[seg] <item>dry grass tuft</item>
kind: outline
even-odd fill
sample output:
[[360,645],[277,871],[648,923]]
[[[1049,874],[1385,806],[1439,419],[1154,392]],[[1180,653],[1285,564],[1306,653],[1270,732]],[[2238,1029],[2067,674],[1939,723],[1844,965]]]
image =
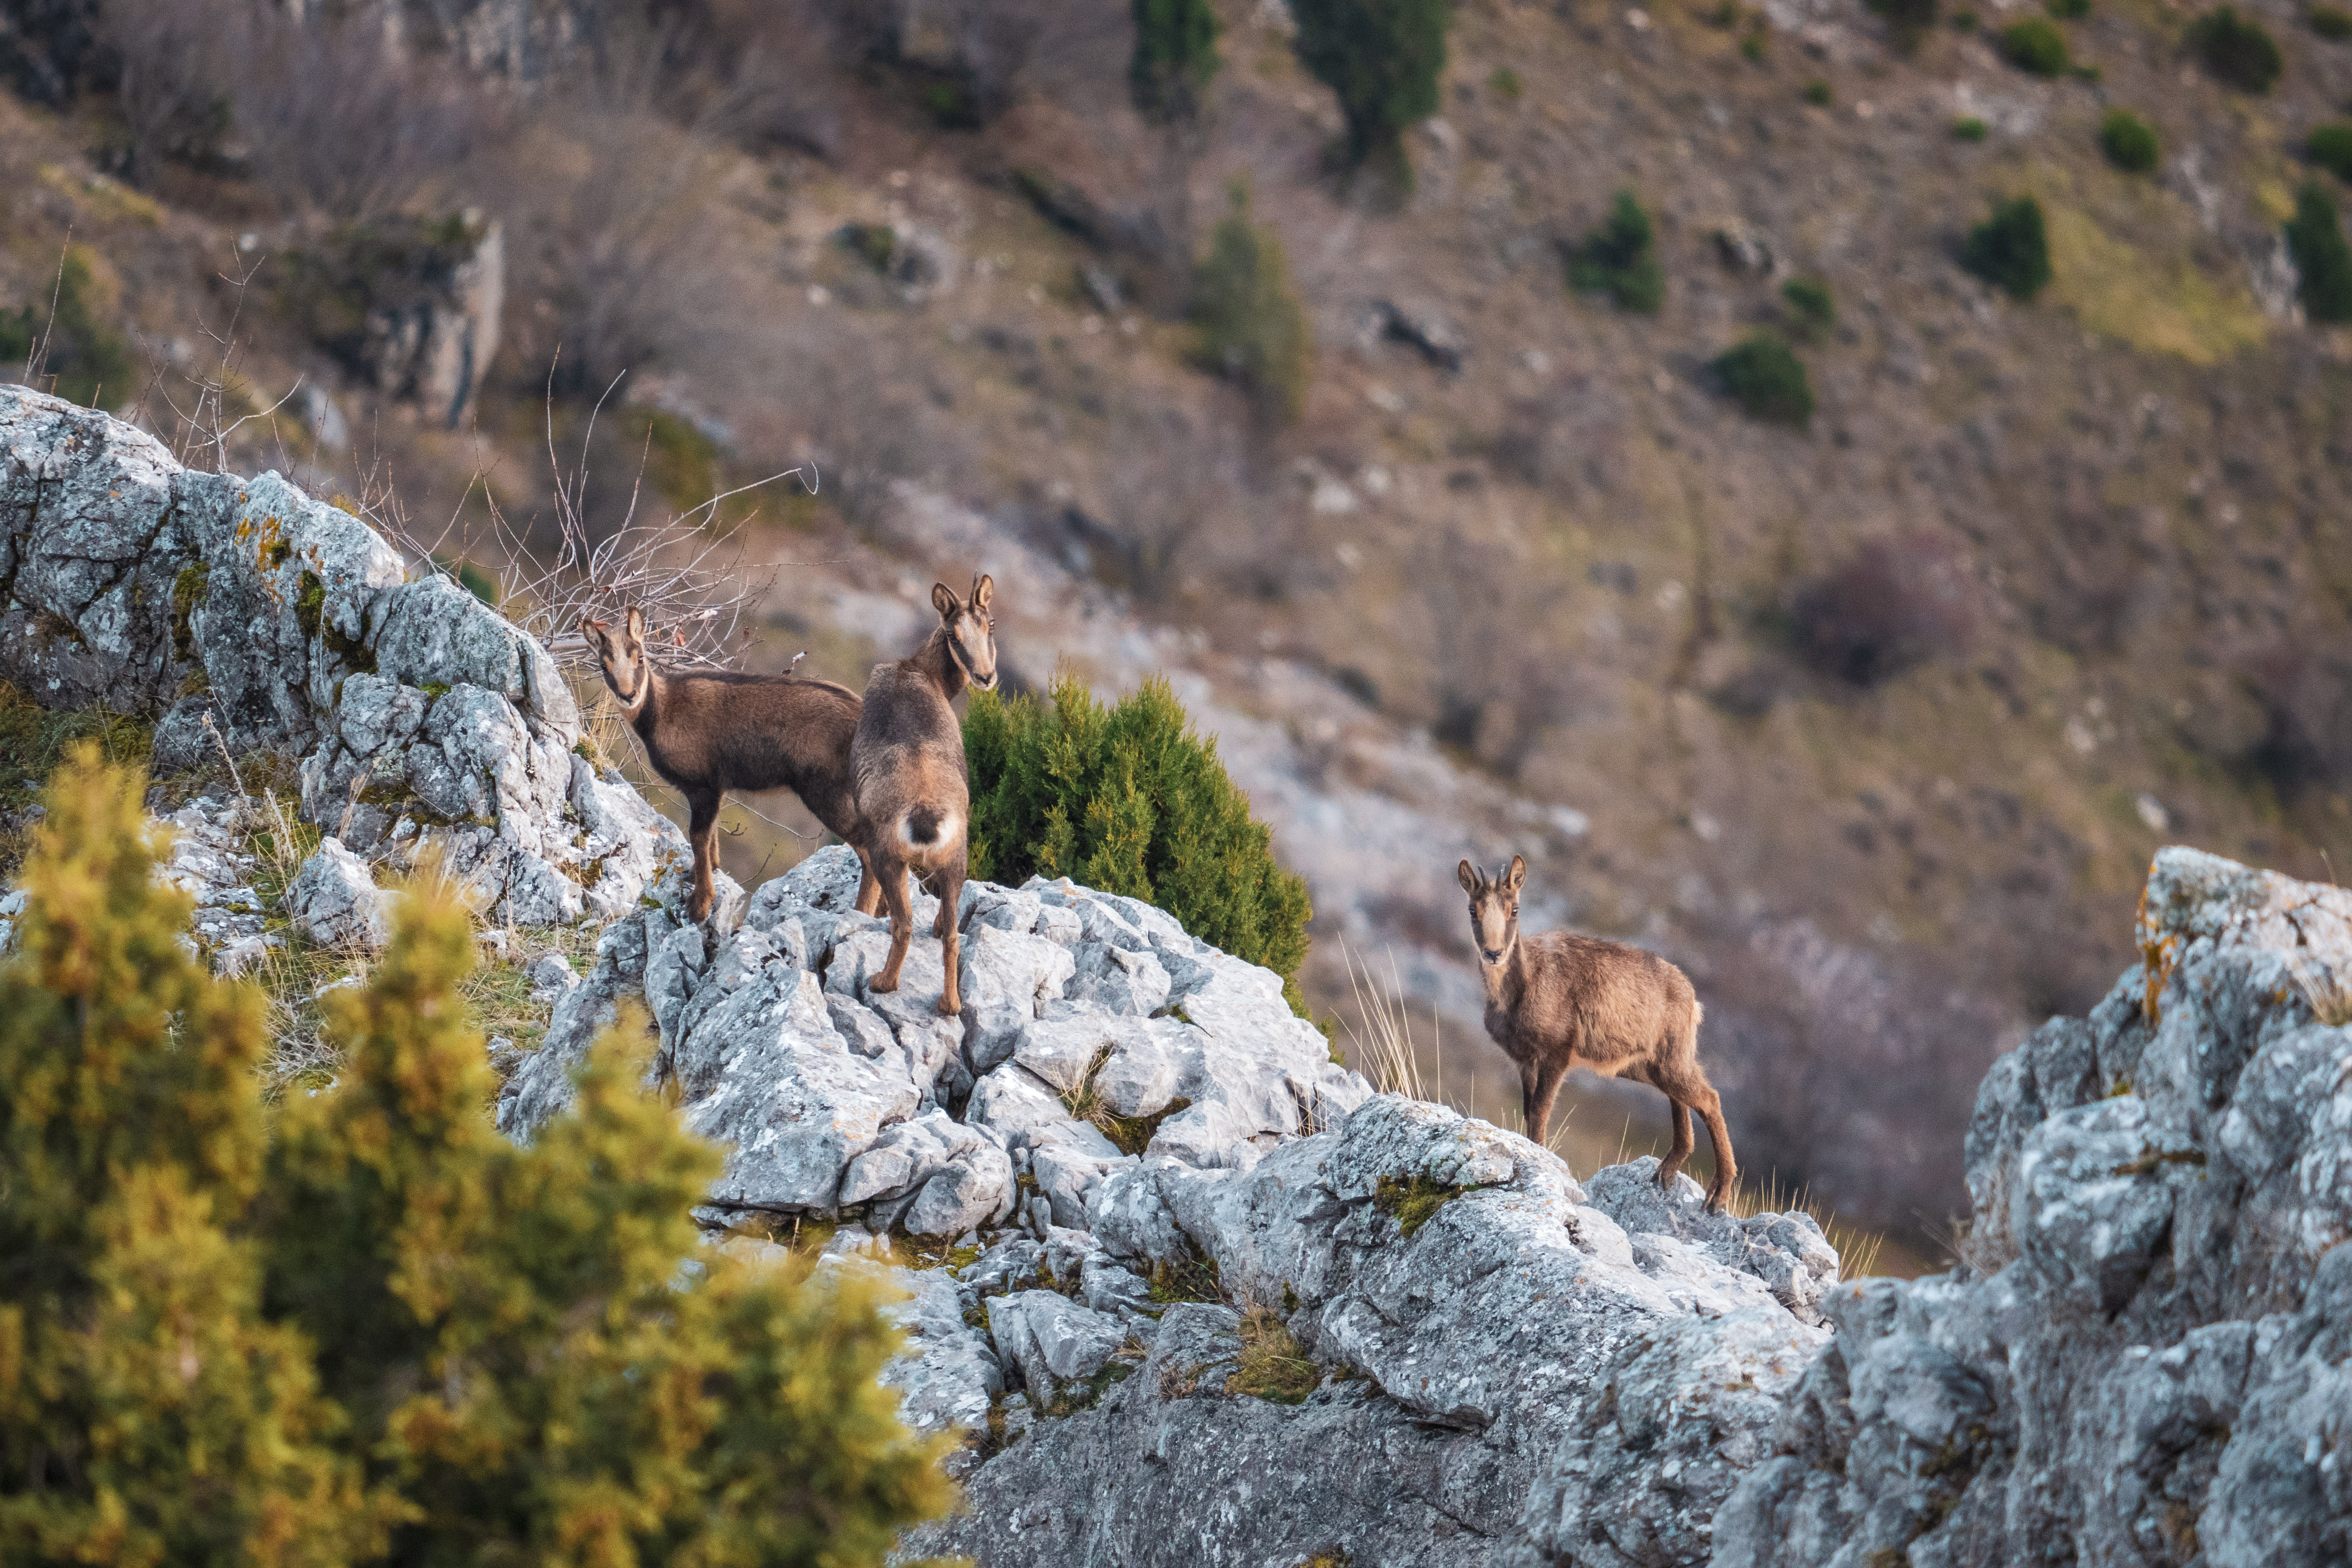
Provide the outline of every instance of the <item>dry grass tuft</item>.
[[1841,1258],[1840,1278],[1850,1279],[1874,1275],[1885,1239],[1881,1234],[1848,1224],[1828,1206],[1812,1199],[1808,1189],[1787,1190],[1775,1173],[1759,1187],[1743,1183],[1729,1199],[1726,1210],[1732,1217],[1744,1219],[1760,1213],[1802,1212],[1813,1218]]
[[1296,1405],[1304,1402],[1323,1382],[1323,1370],[1308,1356],[1275,1310],[1262,1305],[1253,1305],[1244,1311],[1240,1326],[1241,1350],[1237,1369],[1228,1379],[1225,1391],[1230,1394],[1249,1394],[1273,1403]]

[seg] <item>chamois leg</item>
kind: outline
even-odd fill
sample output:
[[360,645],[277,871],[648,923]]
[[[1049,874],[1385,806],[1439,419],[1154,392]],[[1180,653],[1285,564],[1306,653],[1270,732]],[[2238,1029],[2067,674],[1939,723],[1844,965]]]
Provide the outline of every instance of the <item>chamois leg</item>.
[[861,879],[854,908],[859,914],[873,915],[878,911],[881,901],[881,885],[875,869],[872,855],[865,845],[854,843],[851,846],[858,857],[861,868]]
[[912,909],[904,863],[885,853],[877,857],[876,873],[879,881],[880,899],[887,910],[891,933],[891,946],[884,970],[869,983],[869,992],[887,993],[898,989],[902,963],[910,945],[912,931]]
[[1565,1065],[1546,1064],[1538,1069],[1536,1085],[1526,1118],[1526,1136],[1540,1146],[1548,1144],[1549,1124],[1567,1071]]
[[940,908],[934,923],[934,934],[940,940],[945,978],[938,1010],[944,1016],[955,1016],[961,1014],[960,982],[960,901],[966,868],[961,856],[938,874]]
[[687,796],[690,813],[688,837],[693,854],[693,885],[688,906],[689,916],[698,923],[709,918],[715,900],[714,879],[715,828],[722,796],[718,791],[691,793]]
[[1669,1152],[1658,1168],[1657,1182],[1662,1191],[1671,1194],[1675,1180],[1696,1146],[1686,1103],[1653,1075],[1648,1075],[1668,1097],[1673,1141]]

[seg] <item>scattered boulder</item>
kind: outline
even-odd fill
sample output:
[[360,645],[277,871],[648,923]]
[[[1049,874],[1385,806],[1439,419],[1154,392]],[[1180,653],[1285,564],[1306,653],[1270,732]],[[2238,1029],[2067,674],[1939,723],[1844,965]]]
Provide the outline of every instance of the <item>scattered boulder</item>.
[[1450,373],[1459,373],[1467,358],[1470,345],[1458,330],[1427,306],[1386,300],[1375,302],[1374,310],[1381,320],[1382,335],[1414,348],[1431,363]]
[[375,952],[390,944],[393,906],[398,895],[376,886],[370,868],[335,837],[322,839],[319,851],[304,862],[286,891],[286,909],[296,928],[312,942],[330,947],[350,947]]

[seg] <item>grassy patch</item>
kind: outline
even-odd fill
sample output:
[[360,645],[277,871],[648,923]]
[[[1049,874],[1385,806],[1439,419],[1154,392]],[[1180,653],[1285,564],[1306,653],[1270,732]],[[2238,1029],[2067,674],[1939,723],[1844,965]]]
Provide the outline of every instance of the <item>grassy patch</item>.
[[1085,1383],[1066,1384],[1039,1413],[1046,1417],[1062,1418],[1096,1406],[1109,1391],[1131,1376],[1144,1355],[1143,1348],[1131,1341],[1114,1354],[1114,1358]]
[[1242,1347],[1237,1368],[1226,1383],[1228,1394],[1247,1394],[1278,1404],[1294,1405],[1304,1402],[1323,1381],[1323,1371],[1308,1357],[1276,1313],[1265,1306],[1252,1306],[1244,1315],[1240,1330]]
[[100,707],[83,710],[46,710],[15,686],[0,680],[0,812],[7,819],[0,825],[0,877],[14,877],[30,846],[30,825],[16,826],[34,804],[68,746],[79,741],[94,741],[107,762],[147,767],[152,755],[152,726],[149,722]]
[[[2057,301],[2071,308],[2086,329],[2147,352],[2173,354],[2195,365],[2210,366],[2263,341],[2269,331],[2268,320],[2248,292],[2231,281],[2221,283],[2200,268],[2185,250],[2152,253],[2108,232],[2085,212],[2054,201],[2045,207],[2045,228]],[[2151,200],[2169,200],[2158,193],[2150,193]]]
[[1150,1298],[1153,1302],[1164,1305],[1186,1302],[1223,1303],[1224,1299],[1216,1261],[1196,1256],[1183,1262],[1162,1261],[1154,1265],[1150,1281]]
[[1437,1183],[1425,1176],[1417,1175],[1407,1181],[1393,1177],[1381,1177],[1375,1191],[1374,1206],[1381,1213],[1396,1220],[1404,1237],[1411,1237],[1445,1204],[1461,1195],[1467,1188]]

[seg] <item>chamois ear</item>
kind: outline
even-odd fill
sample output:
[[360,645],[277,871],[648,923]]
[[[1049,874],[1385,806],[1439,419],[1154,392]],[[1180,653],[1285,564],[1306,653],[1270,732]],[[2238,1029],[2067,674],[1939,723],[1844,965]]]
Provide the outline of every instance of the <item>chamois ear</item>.
[[584,640],[593,648],[601,652],[606,645],[608,626],[606,623],[597,621],[583,616],[579,624],[579,629]]
[[646,622],[640,606],[631,605],[625,612],[625,627],[627,639],[632,645],[641,645],[645,637],[646,627]]
[[944,583],[935,583],[931,595],[931,601],[937,612],[944,621],[951,619],[961,607],[956,596]]
[[1478,869],[1465,858],[1458,863],[1457,879],[1465,891],[1474,897],[1480,891],[1483,880]]
[[976,576],[970,603],[975,609],[984,612],[988,609],[992,599],[992,577],[984,574]]
[[1527,868],[1526,862],[1522,857],[1515,854],[1504,879],[1506,887],[1515,896],[1523,885]]

